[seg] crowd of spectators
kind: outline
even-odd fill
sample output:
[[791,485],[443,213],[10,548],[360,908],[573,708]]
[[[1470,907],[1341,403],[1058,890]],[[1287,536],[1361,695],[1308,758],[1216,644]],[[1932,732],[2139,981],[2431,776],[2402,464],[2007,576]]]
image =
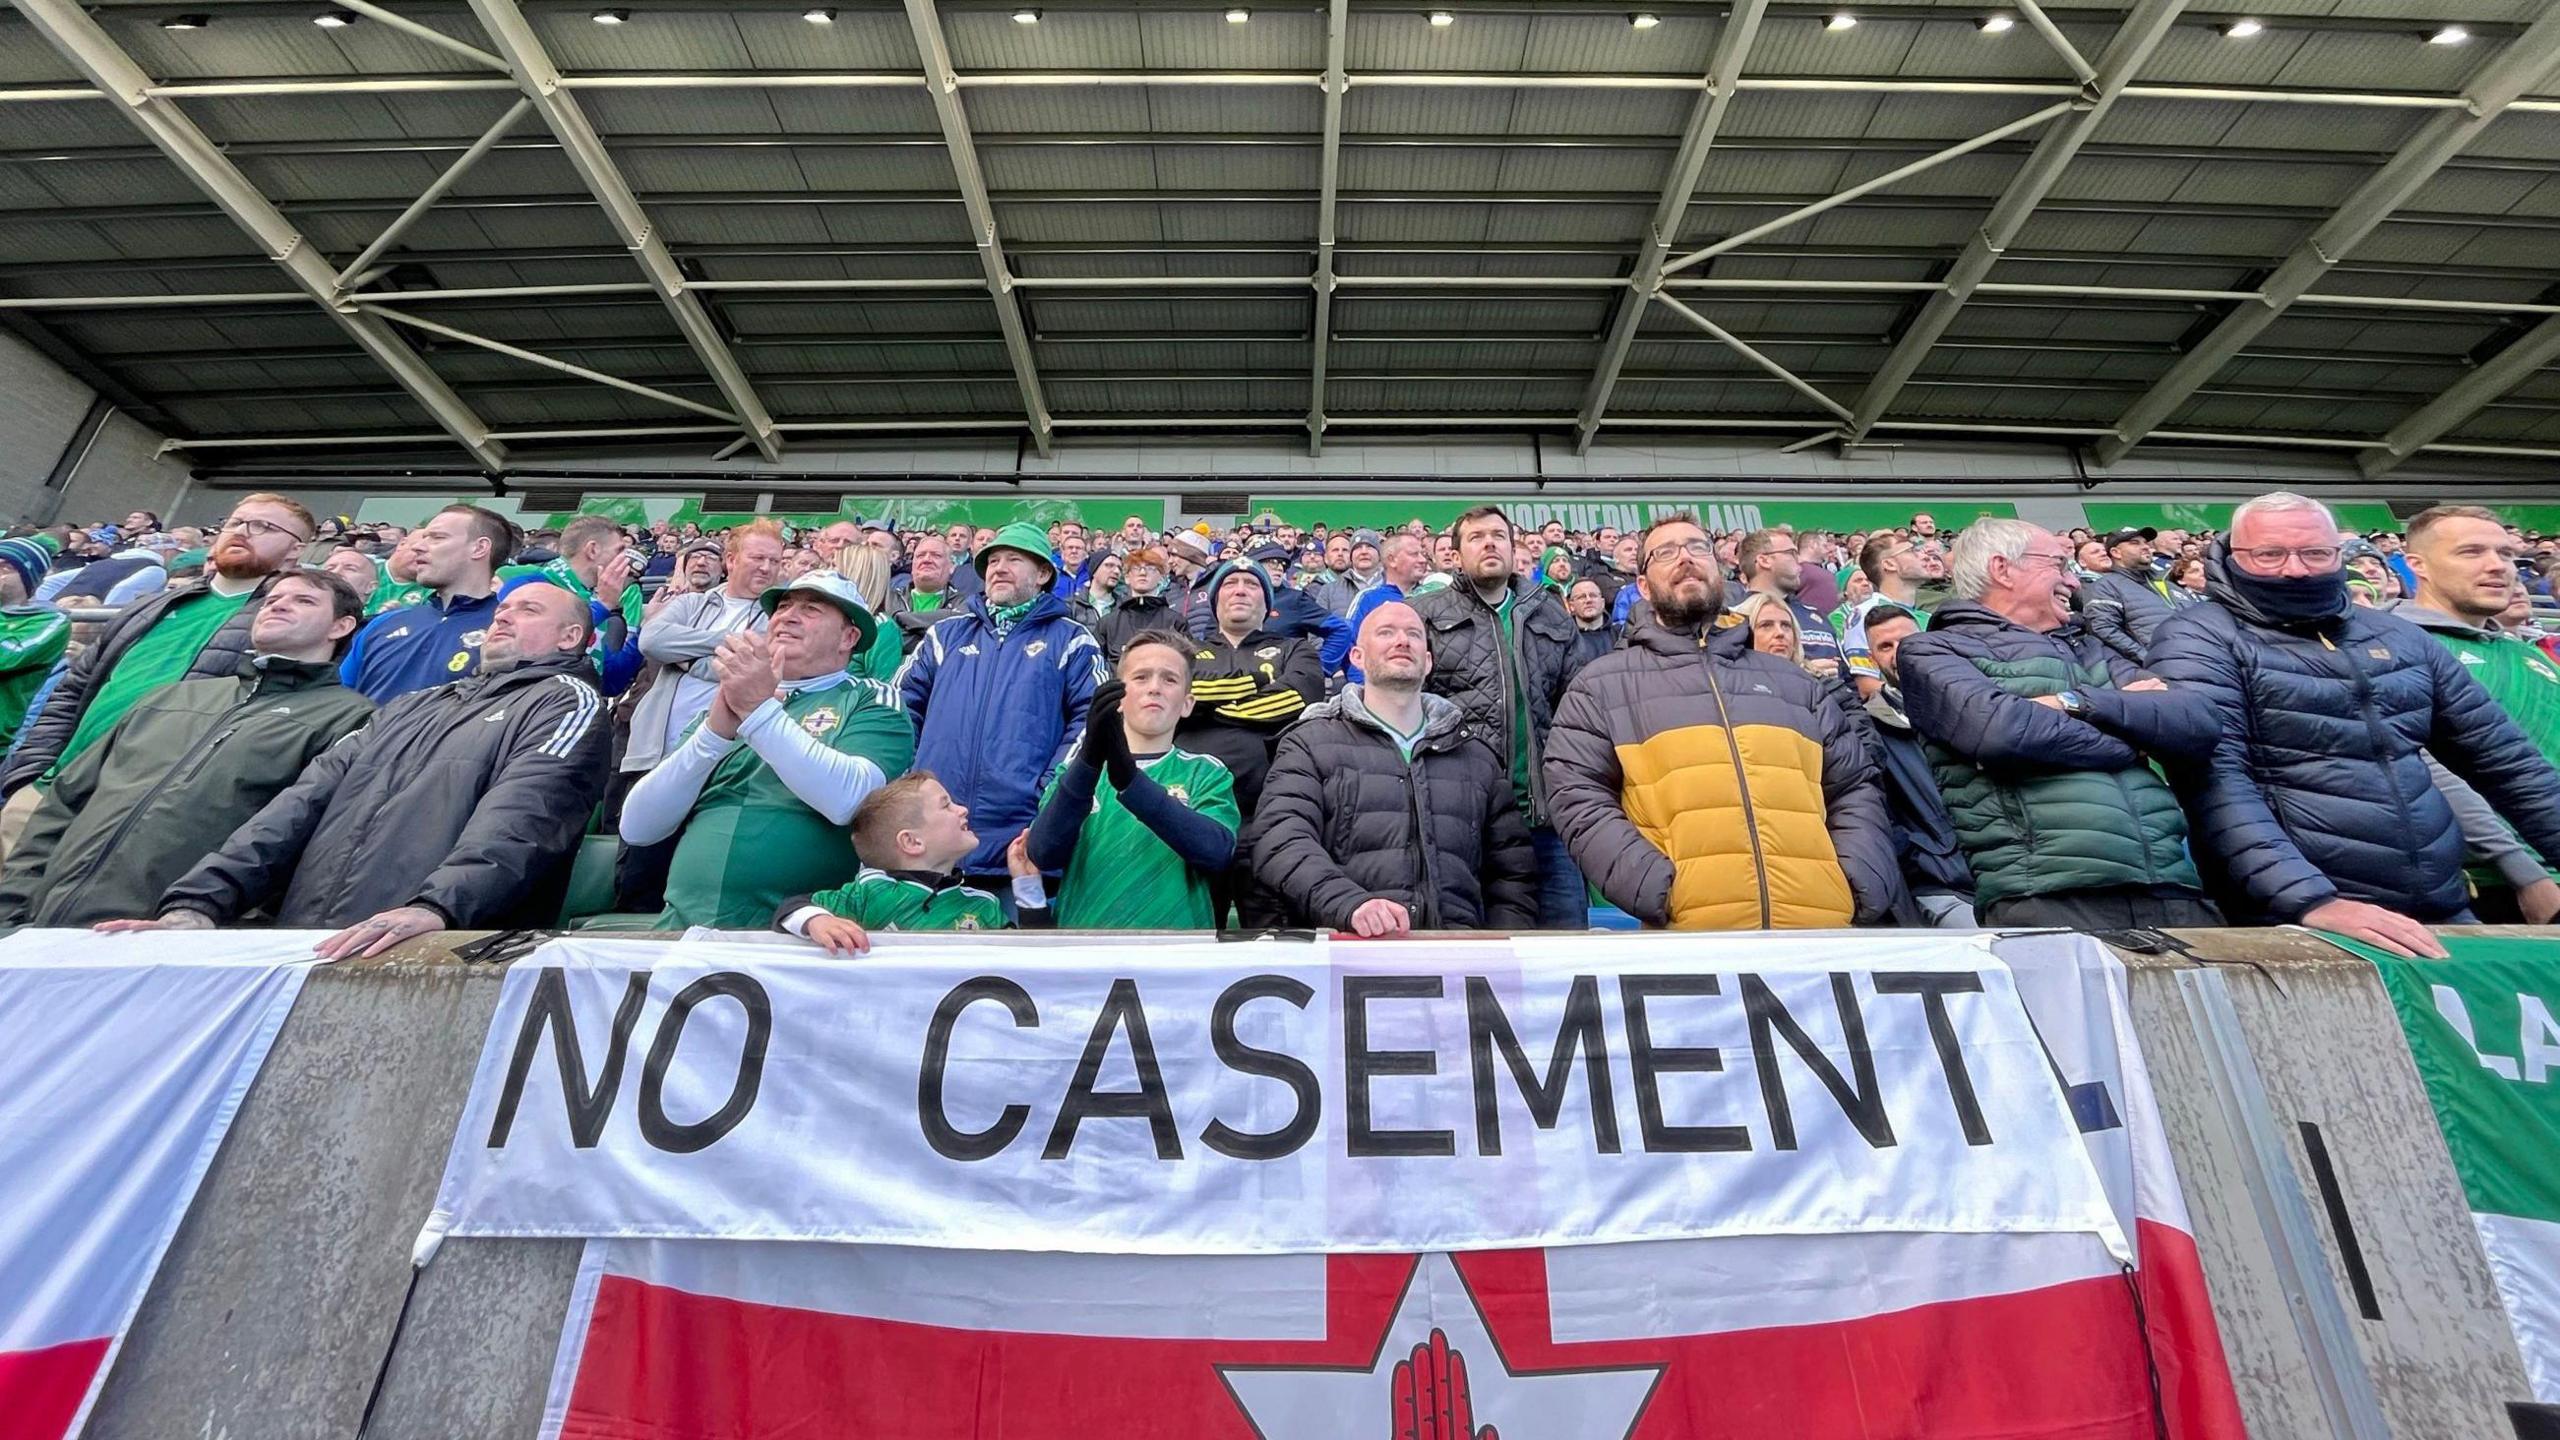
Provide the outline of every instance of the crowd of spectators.
[[[490,509],[457,503],[410,527],[318,519],[289,496],[255,493],[203,528],[149,515],[0,537],[0,924],[182,929],[259,922],[332,931],[323,954],[368,954],[445,927],[773,926],[852,954],[879,928],[1298,926],[1385,937],[1419,929],[2309,924],[2412,955],[2441,954],[2430,924],[2560,918],[2560,659],[2532,611],[2560,573],[2560,547],[2475,506],[2436,506],[2390,533],[2349,535],[2317,500],[2276,492],[2238,507],[2228,532],[2068,531],[1989,516],[1943,531],[1929,513],[1875,532],[1711,531],[1683,512],[1626,533],[1475,506],[1438,531],[1418,520],[1384,533],[1259,521],[1162,530],[1140,515],[1105,533],[1071,520],[908,530],[888,519],[631,526],[597,515],[531,534]],[[611,904],[568,904],[573,871],[602,869]]]

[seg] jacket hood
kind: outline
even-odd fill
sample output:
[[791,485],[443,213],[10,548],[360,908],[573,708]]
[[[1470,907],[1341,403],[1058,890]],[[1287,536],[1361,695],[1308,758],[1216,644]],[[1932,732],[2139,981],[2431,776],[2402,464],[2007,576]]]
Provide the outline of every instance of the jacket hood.
[[[1697,628],[1673,627],[1661,621],[1649,605],[1631,608],[1624,635],[1624,648],[1645,650],[1664,655],[1688,655],[1699,649]],[[1709,614],[1699,623],[1707,632],[1706,649],[1724,659],[1749,649],[1748,626],[1719,624],[1726,614],[1720,591],[1711,598]]]
[[1862,708],[1876,723],[1901,731],[1909,731],[1913,728],[1907,717],[1895,702],[1898,698],[1898,691],[1888,685],[1863,702]]
[[[1389,727],[1366,707],[1363,684],[1354,682],[1346,685],[1337,695],[1304,711],[1302,718],[1338,718],[1392,737]],[[1420,696],[1425,720],[1416,746],[1434,748],[1455,736],[1464,722],[1464,711],[1457,703],[1442,696],[1426,693]]]
[[2434,608],[2421,605],[2414,600],[2403,598],[2379,608],[2385,612],[2411,622],[2432,633],[2447,634],[2470,640],[2509,638],[2508,633],[2494,621],[2474,623]]

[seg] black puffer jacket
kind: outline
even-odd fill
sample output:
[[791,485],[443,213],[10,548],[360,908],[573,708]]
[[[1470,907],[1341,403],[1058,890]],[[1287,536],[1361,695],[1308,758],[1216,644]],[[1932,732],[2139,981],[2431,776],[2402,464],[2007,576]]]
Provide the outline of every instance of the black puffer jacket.
[[[13,759],[0,775],[0,794],[11,794],[52,768],[72,738],[91,699],[116,664],[173,607],[206,591],[202,581],[176,585],[123,609],[96,639],[73,657],[40,714],[28,717]],[[237,675],[249,651],[249,632],[263,596],[264,586],[215,633],[180,679],[228,679]]]
[[1115,666],[1127,643],[1138,634],[1153,629],[1185,634],[1181,616],[1164,594],[1146,596],[1123,596],[1109,613],[1099,617],[1098,623],[1090,626],[1108,661]]
[[1543,758],[1556,704],[1583,663],[1575,625],[1553,593],[1527,579],[1515,576],[1511,584],[1515,665],[1504,664],[1501,622],[1495,611],[1463,580],[1408,601],[1425,623],[1433,660],[1427,691],[1455,700],[1508,763],[1514,676],[1526,685],[1531,827],[1550,823]]
[[1356,683],[1307,713],[1281,737],[1249,838],[1255,876],[1279,896],[1292,922],[1348,930],[1353,912],[1371,898],[1385,898],[1406,906],[1416,929],[1524,929],[1536,926],[1534,850],[1512,798],[1507,765],[1452,702],[1426,694],[1424,730],[1409,765],[1383,724],[1370,715]]
[[2425,766],[2429,754],[2490,799],[2524,839],[2547,856],[2560,855],[2560,777],[2451,652],[2420,628],[2392,614],[2352,606],[2317,621],[2278,623],[2226,574],[2225,546],[2218,542],[2208,560],[2209,603],[2181,609],[2156,632],[2148,664],[2163,680],[2210,696],[2221,720],[2220,742],[2207,761],[2173,766],[2170,774],[2190,815],[2201,870],[2232,916],[2286,922],[2337,896],[2381,905],[2422,921],[2441,920],[2467,907],[2462,832]]
[[159,908],[195,910],[225,924],[273,906],[277,925],[289,928],[336,928],[406,904],[434,908],[455,928],[547,927],[554,923],[568,860],[608,779],[610,730],[586,655],[565,654],[403,695],[310,764],[299,778],[168,889]]

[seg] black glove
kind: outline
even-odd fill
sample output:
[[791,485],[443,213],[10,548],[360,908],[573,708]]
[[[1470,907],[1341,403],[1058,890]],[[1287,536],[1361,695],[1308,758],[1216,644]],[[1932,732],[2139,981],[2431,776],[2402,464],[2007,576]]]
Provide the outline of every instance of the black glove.
[[1089,704],[1085,730],[1076,754],[1076,763],[1098,770],[1107,770],[1115,752],[1125,758],[1127,751],[1125,736],[1120,723],[1120,707],[1126,687],[1118,680],[1108,680],[1098,686]]
[[1128,745],[1125,732],[1120,725],[1115,708],[1111,728],[1111,742],[1106,758],[1106,772],[1110,783],[1116,791],[1126,791],[1138,774],[1134,757]]

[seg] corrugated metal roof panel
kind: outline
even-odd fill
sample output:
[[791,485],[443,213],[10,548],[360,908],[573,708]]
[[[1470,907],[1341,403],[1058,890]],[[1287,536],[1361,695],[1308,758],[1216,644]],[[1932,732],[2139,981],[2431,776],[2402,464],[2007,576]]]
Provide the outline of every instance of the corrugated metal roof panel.
[[958,293],[927,299],[916,297],[808,295],[765,297],[733,293],[722,298],[722,308],[741,334],[778,338],[808,334],[872,334],[895,337],[929,336],[994,337],[998,332],[991,300],[985,294]]
[[[641,195],[672,192],[799,191],[810,188],[793,152],[777,148],[646,147],[629,150],[617,157],[617,165],[627,183]],[[858,184],[847,188],[872,188]]]
[[[1978,30],[1972,15],[1942,18],[1920,26],[1896,74],[1911,76],[2048,80],[2068,84],[2073,77],[2057,56],[2023,25],[1994,35]],[[2101,54],[2112,37],[2112,26],[2064,22],[2063,33],[2085,58]]]
[[1509,132],[1514,92],[1490,89],[1364,88],[1354,84],[1344,98],[1343,123],[1346,130],[1370,134],[1480,134]]
[[2294,87],[2326,89],[2370,87],[2426,91],[2457,91],[2489,61],[2498,44],[2478,42],[2463,46],[2411,44],[2416,33],[2332,32],[2309,34],[2273,79],[2274,83]]
[[[578,103],[600,134],[663,134],[690,135],[761,134],[784,129],[769,91],[722,88],[718,89],[615,89],[574,92]],[[872,93],[860,91],[810,92],[849,97]]]
[[1738,137],[1847,139],[1863,136],[1878,112],[1879,96],[1836,92],[1771,92],[1747,90],[1738,95],[1727,111],[1722,133]]
[[1231,26],[1217,10],[1143,11],[1138,15],[1143,47],[1139,62],[1149,67],[1170,69],[1311,70],[1321,68],[1324,58],[1324,23],[1318,9],[1254,9],[1247,24]]
[[1134,85],[983,88],[964,92],[964,103],[973,131],[1062,133],[1138,131],[1150,128],[1147,93],[1143,86]]
[[[257,253],[257,245],[226,217],[210,215],[136,220],[96,221],[86,228],[105,238],[118,254],[134,259],[191,258],[213,255],[244,255]],[[11,259],[40,257],[11,247],[7,251]],[[265,289],[263,282],[246,288]]]
[[2269,85],[2308,40],[2307,32],[2276,25],[2246,40],[2232,41],[2201,25],[2174,25],[2152,52],[2139,74],[2145,83],[2211,86]]
[[1683,132],[1696,93],[1671,90],[1575,90],[1562,88],[1512,91],[1507,132],[1518,135],[1635,135],[1676,137]]
[[901,71],[922,69],[911,28],[900,10],[871,11],[839,6],[833,24],[811,26],[790,9],[763,10],[741,7],[730,11],[727,17],[750,59],[751,68],[797,71]]
[[1585,149],[1513,149],[1503,157],[1497,189],[1537,192],[1599,191],[1604,192],[1659,192],[1668,182],[1673,155],[1667,150]]
[[1749,59],[1751,71],[1761,74],[1796,76],[1875,76],[1897,74],[1922,27],[1921,22],[1869,10],[1862,13],[1860,25],[1848,31],[1829,31],[1822,16],[1787,13],[1766,16],[1757,32]]
[[1404,242],[1430,243],[1439,242],[1478,243],[1485,239],[1492,207],[1481,204],[1407,205],[1353,203],[1341,205],[1337,211],[1337,231],[1339,240],[1371,243]]
[[939,135],[938,119],[927,93],[919,89],[781,89],[764,92],[765,99],[781,130],[792,134]]
[[[946,151],[938,146],[851,148],[816,146],[780,152],[788,160],[795,160],[798,172],[810,189],[825,191],[882,191],[916,193],[944,192],[957,193],[957,181]],[[990,164],[997,151],[981,149],[982,164]]]
[[1462,23],[1447,27],[1432,27],[1421,9],[1397,11],[1358,11],[1351,14],[1346,40],[1346,62],[1350,70],[1490,72],[1523,70],[1534,22],[1532,15],[1474,12],[1464,15]]
[[571,73],[602,71],[729,71],[755,68],[754,58],[724,10],[649,10],[640,11],[637,23],[610,26],[593,24],[583,9],[533,7],[525,14],[542,45],[562,70]]
[[1532,73],[1590,73],[1702,75],[1706,70],[1721,23],[1703,15],[1673,13],[1662,17],[1662,23],[1642,32],[1631,27],[1623,13],[1562,12],[1536,15],[1519,68]]
[[[1251,133],[1320,134],[1322,126],[1322,96],[1312,85],[1279,88],[1212,86],[1152,86],[1145,90],[1146,128],[1171,135],[1202,133]],[[1087,121],[1072,128],[1086,130],[1109,128]],[[1346,116],[1352,102],[1346,96]]]
[[2109,199],[2150,203],[2165,202],[2195,174],[2201,162],[2187,158],[2138,158],[2085,154],[2064,170],[2050,193],[2050,198],[2065,200]]
[[2180,203],[2222,205],[2292,205],[2335,209],[2365,178],[2363,172],[2349,167],[2330,165],[2309,166],[2277,162],[2220,160],[2198,165],[2171,198]]
[[964,208],[956,202],[945,204],[830,206],[821,209],[828,240],[851,244],[974,244]]
[[943,10],[941,25],[955,66],[962,72],[1018,70],[1101,70],[1137,68],[1144,64],[1139,17],[1134,12],[1054,8],[1043,10],[1039,24],[1027,26],[1016,23],[1002,10]]
[[1647,222],[1651,205],[1647,204],[1552,204],[1490,207],[1484,238],[1492,243],[1547,242],[1625,243],[1631,248]]
[[1437,146],[1428,148],[1356,147],[1342,153],[1341,188],[1348,191],[1448,191],[1485,192],[1498,188],[1506,152],[1491,148]]

